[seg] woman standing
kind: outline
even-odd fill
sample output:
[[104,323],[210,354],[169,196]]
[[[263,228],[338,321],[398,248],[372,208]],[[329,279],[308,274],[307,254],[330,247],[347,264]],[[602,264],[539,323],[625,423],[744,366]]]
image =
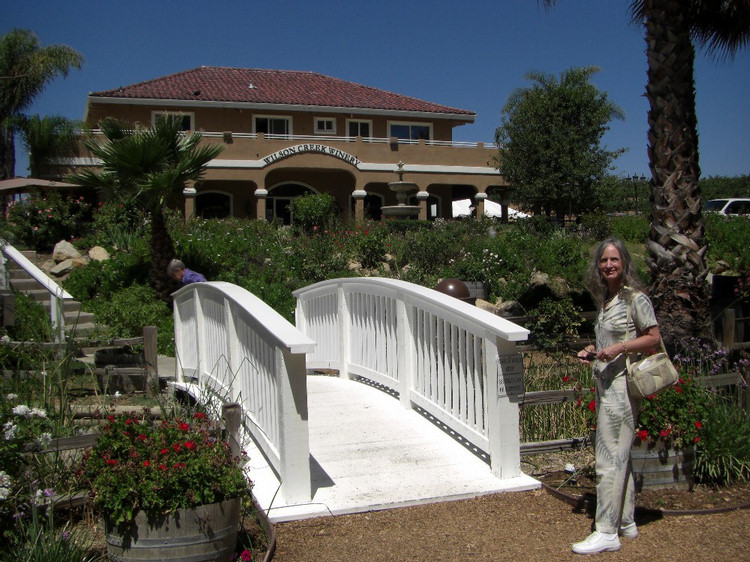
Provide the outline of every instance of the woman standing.
[[639,290],[640,284],[628,251],[620,240],[611,238],[604,241],[597,247],[588,272],[587,285],[599,307],[595,330],[596,334],[596,347],[589,345],[577,355],[586,365],[593,361],[596,390],[597,418],[595,451],[597,482],[597,505],[594,532],[583,541],[572,545],[573,553],[592,554],[621,549],[619,535],[634,539],[639,535],[634,519],[634,482],[630,460],[630,454],[640,402],[629,397],[626,378],[626,353],[634,354],[650,350],[660,342],[660,335],[652,304],[646,295]]

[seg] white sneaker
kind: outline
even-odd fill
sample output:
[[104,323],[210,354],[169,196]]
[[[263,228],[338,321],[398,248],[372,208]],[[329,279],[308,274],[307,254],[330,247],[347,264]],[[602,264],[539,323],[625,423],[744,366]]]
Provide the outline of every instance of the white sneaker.
[[621,537],[632,539],[636,539],[639,535],[639,532],[635,522],[628,525],[620,528],[620,532],[619,533]]
[[618,551],[621,547],[619,539],[617,535],[605,535],[595,530],[583,541],[572,545],[572,552],[579,554],[594,554],[604,552]]

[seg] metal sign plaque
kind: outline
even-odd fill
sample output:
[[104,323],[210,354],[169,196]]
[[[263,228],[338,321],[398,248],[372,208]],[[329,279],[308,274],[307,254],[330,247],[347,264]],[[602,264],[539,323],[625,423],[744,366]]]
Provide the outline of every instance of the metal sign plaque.
[[516,354],[500,355],[497,358],[499,366],[497,377],[497,396],[518,395],[524,393],[523,374],[523,357],[521,353]]

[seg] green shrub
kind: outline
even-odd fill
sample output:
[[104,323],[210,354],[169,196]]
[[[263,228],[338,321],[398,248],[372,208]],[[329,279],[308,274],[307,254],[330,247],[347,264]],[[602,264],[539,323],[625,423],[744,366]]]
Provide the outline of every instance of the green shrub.
[[90,237],[90,245],[100,245],[110,250],[129,250],[133,241],[137,238],[145,236],[146,216],[142,209],[133,201],[126,200],[124,201],[99,203],[98,209],[93,213],[92,233]]
[[107,299],[97,299],[94,308],[97,321],[107,326],[108,330],[108,337],[117,338],[137,337],[142,335],[144,326],[152,325],[157,327],[157,345],[159,353],[170,355],[174,355],[174,328],[172,312],[156,295],[150,287],[143,285],[135,284],[115,292]]
[[708,420],[702,429],[694,467],[694,474],[697,480],[705,484],[721,486],[741,482],[747,482],[750,478],[750,423],[750,419],[745,411],[726,401],[719,399],[711,406]]
[[579,328],[582,322],[582,311],[574,305],[570,298],[559,300],[548,298],[541,301],[537,307],[529,312],[529,320],[526,326],[530,331],[530,341],[544,349],[559,349],[567,339],[577,337]]
[[307,234],[313,234],[320,233],[332,226],[339,214],[339,210],[334,197],[328,193],[323,193],[319,194],[308,194],[301,197],[297,197],[293,199],[291,204],[294,223],[298,229]]
[[650,225],[648,216],[644,215],[636,216],[624,216],[611,219],[611,235],[618,238],[626,243],[643,244],[649,233]]
[[710,269],[714,269],[717,261],[722,260],[728,263],[733,273],[742,275],[750,269],[750,220],[744,217],[727,217],[715,214],[705,214],[706,226],[706,237],[709,244],[708,261]]
[[64,197],[56,192],[50,192],[43,197],[32,197],[26,200],[13,202],[7,212],[7,224],[16,240],[23,244],[40,252],[49,251],[59,240],[66,240],[86,234],[91,214],[91,206],[81,197]]
[[32,297],[20,292],[14,293],[15,301],[15,305],[16,319],[14,325],[7,328],[8,335],[13,341],[38,342],[46,342],[52,340],[52,331],[49,312],[39,303],[35,301]]

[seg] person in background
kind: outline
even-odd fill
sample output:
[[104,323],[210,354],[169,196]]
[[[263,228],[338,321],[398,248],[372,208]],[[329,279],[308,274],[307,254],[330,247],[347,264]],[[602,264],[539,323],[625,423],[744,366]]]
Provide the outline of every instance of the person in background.
[[206,278],[201,274],[186,268],[183,262],[177,259],[172,259],[168,265],[167,271],[170,277],[178,281],[183,285],[198,282],[207,282]]
[[588,271],[587,285],[599,309],[595,327],[596,346],[590,345],[576,354],[584,364],[593,363],[596,392],[596,428],[595,459],[597,476],[595,530],[583,541],[572,545],[572,551],[581,555],[620,550],[621,546],[619,535],[628,538],[637,538],[638,532],[634,518],[635,494],[630,452],[633,443],[640,402],[629,396],[626,378],[626,355],[646,352],[660,343],[660,334],[653,307],[648,297],[639,289],[640,285],[632,260],[623,243],[615,238],[608,238],[597,247]]

